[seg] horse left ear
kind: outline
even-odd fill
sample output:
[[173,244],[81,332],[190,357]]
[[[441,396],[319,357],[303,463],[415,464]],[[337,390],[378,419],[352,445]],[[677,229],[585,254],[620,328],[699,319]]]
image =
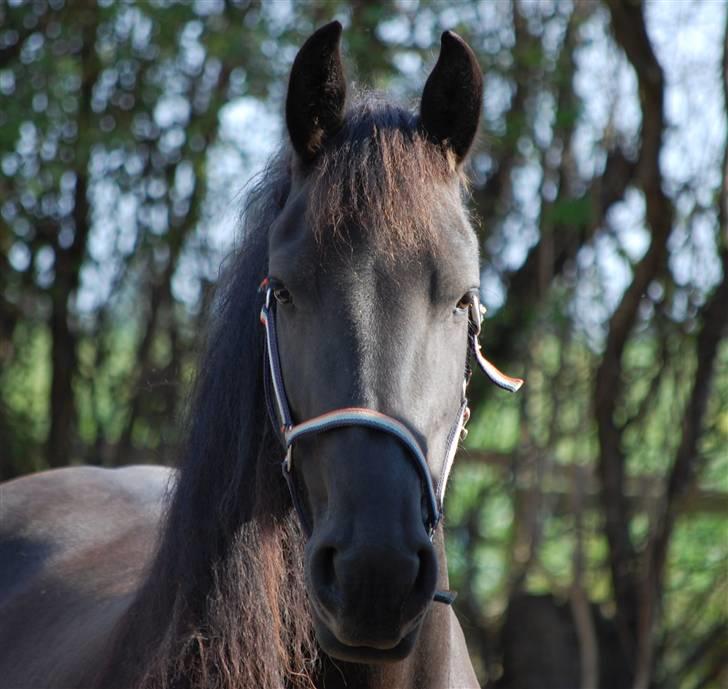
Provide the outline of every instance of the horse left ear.
[[342,26],[338,21],[333,21],[319,29],[307,39],[295,58],[291,72],[286,103],[286,121],[293,148],[304,162],[311,162],[316,156],[326,139],[334,135],[343,124],[346,93],[346,83],[340,49]]
[[483,80],[479,64],[473,52],[463,39],[454,32],[447,31],[442,34],[440,55],[436,64],[425,85],[422,96],[420,111],[421,126],[429,138],[438,144],[443,145],[452,152],[458,165],[464,160],[474,140],[479,123],[482,108]]

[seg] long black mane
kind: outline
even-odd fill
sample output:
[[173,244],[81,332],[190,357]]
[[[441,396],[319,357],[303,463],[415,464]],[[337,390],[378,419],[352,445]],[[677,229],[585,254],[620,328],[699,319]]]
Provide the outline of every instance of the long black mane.
[[302,577],[302,535],[290,511],[289,498],[278,477],[280,450],[270,431],[266,416],[261,367],[263,354],[256,291],[267,269],[267,229],[284,203],[290,184],[290,152],[284,151],[275,157],[250,191],[243,216],[243,241],[222,270],[215,305],[185,428],[185,443],[158,553],[147,578],[117,634],[112,659],[98,687],[260,687],[311,686],[307,678],[316,656]]
[[[242,243],[221,275],[216,302],[186,424],[186,438],[178,477],[160,538],[160,546],[148,576],[119,629],[111,661],[98,686],[107,689],[135,687],[150,689],[204,686],[208,689],[312,687],[317,655],[303,579],[303,536],[290,508],[290,499],[279,473],[280,448],[267,419],[262,377],[263,343],[256,290],[267,270],[268,229],[286,201],[291,185],[292,154],[286,149],[274,158],[250,192],[244,213]],[[318,164],[318,186],[322,195],[310,211],[328,217],[330,227],[364,210],[378,214],[381,233],[388,226],[399,244],[420,242],[426,222],[416,222],[418,206],[426,219],[425,195],[432,192],[432,180],[451,178],[452,171],[442,153],[419,134],[417,119],[410,112],[367,98],[350,111],[343,128]],[[404,227],[413,228],[408,239]]]

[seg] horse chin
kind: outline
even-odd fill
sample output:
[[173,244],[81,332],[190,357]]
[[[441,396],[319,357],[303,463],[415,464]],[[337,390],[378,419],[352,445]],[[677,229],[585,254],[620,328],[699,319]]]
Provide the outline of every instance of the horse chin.
[[379,641],[371,640],[360,645],[355,645],[342,640],[314,613],[313,625],[316,637],[321,648],[326,654],[335,659],[348,662],[371,664],[383,664],[397,662],[406,658],[412,651],[416,642],[419,631],[419,624],[396,641],[386,640]]

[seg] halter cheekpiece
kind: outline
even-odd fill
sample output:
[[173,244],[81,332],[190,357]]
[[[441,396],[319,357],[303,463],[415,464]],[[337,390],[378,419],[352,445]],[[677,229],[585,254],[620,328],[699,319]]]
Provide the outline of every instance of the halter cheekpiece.
[[[347,407],[333,410],[296,424],[293,419],[284,386],[278,346],[273,289],[269,278],[265,278],[258,289],[265,295],[260,317],[265,329],[266,348],[264,381],[267,406],[272,425],[278,430],[286,452],[282,464],[282,469],[293,503],[305,532],[310,533],[308,518],[301,503],[293,476],[293,448],[295,441],[303,437],[331,431],[342,427],[361,426],[384,432],[394,436],[407,449],[420,478],[426,509],[425,525],[431,539],[443,515],[443,499],[448,478],[459,440],[467,434],[466,425],[470,415],[466,393],[471,371],[466,364],[463,383],[461,404],[447,438],[445,455],[437,485],[433,484],[432,476],[424,452],[412,432],[402,422],[376,410],[356,407]],[[515,393],[522,385],[523,380],[505,375],[483,356],[478,340],[484,309],[475,295],[469,307],[469,324],[468,333],[469,351],[482,371],[499,387]]]

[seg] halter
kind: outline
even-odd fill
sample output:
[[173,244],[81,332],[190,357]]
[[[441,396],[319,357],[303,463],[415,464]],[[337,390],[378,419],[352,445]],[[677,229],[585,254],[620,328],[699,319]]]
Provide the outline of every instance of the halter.
[[[376,410],[357,407],[346,407],[333,410],[297,424],[293,420],[285,391],[278,347],[273,289],[267,276],[258,289],[265,294],[260,319],[265,329],[266,347],[264,380],[266,401],[271,422],[278,431],[286,452],[282,464],[282,469],[294,506],[305,532],[310,536],[311,528],[301,502],[292,471],[294,442],[301,438],[331,431],[344,427],[359,426],[381,431],[393,436],[407,449],[421,482],[427,511],[425,525],[431,540],[443,514],[443,500],[447,482],[459,441],[467,435],[466,425],[470,415],[466,393],[471,371],[466,362],[460,406],[447,438],[444,460],[437,485],[433,485],[432,477],[424,452],[413,434],[402,422]],[[494,384],[514,393],[523,385],[523,380],[505,375],[483,356],[478,339],[485,310],[475,295],[469,307],[468,349],[479,367]],[[438,592],[434,599],[451,604],[454,596],[448,592]]]

